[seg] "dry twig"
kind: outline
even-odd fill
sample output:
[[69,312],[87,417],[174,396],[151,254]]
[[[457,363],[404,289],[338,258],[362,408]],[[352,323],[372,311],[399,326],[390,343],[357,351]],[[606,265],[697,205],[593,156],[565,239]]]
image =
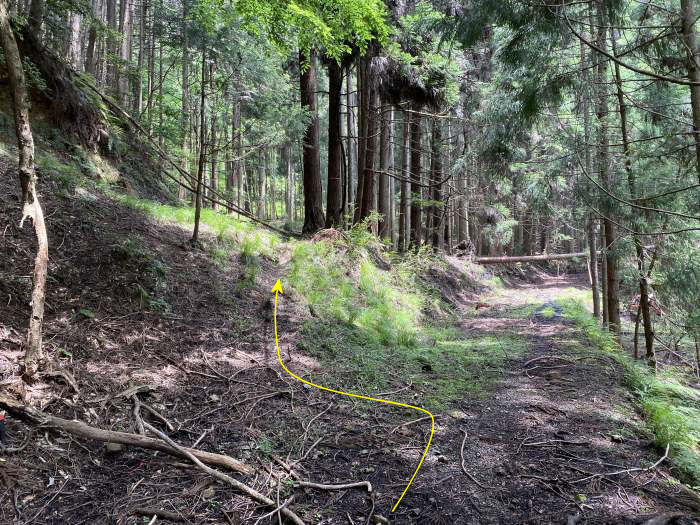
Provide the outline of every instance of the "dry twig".
[[[203,471],[221,481],[233,487],[256,501],[268,506],[274,506],[275,504],[273,500],[235,479],[204,464],[187,449],[177,444],[166,435],[148,423],[144,422],[146,428],[189,459]],[[281,511],[284,516],[297,525],[304,525],[304,522],[293,512],[288,509],[282,509]]]

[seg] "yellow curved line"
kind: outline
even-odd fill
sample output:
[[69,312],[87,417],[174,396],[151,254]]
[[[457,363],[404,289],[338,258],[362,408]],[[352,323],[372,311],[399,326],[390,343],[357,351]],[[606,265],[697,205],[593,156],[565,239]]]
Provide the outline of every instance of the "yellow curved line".
[[300,381],[316,388],[334,393],[352,397],[380,402],[405,407],[414,409],[420,411],[429,415],[432,422],[430,438],[416,469],[410,479],[406,487],[391,511],[393,514],[407,492],[418,472],[426,456],[434,434],[435,426],[435,420],[433,414],[427,410],[420,407],[393,401],[369,397],[336,390],[312,383],[298,376],[289,370],[282,361],[278,340],[277,321],[277,299],[279,294],[279,290],[275,290],[274,315],[274,324],[275,340],[278,358],[281,365],[288,374]]

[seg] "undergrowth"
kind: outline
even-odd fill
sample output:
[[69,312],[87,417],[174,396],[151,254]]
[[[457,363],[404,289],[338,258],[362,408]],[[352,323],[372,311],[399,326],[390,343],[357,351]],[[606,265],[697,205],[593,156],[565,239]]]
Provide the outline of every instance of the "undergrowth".
[[669,444],[672,460],[684,481],[695,486],[700,485],[700,392],[683,384],[672,368],[655,373],[645,364],[639,363],[622,351],[612,335],[601,327],[579,301],[568,300],[561,303],[565,317],[573,320],[582,329],[589,340],[601,351],[616,361],[624,370],[624,385],[631,390],[635,396],[638,409],[643,414],[646,425],[652,436],[657,447],[662,451]]
[[[273,233],[263,230],[246,220],[237,218],[231,215],[220,213],[210,208],[201,208],[200,222],[214,234],[214,242],[207,248],[215,260],[222,262],[229,256],[237,251],[245,258],[249,258],[263,256],[271,258],[276,257],[276,249],[280,242],[279,237]],[[190,227],[194,225],[195,211],[193,207],[185,206],[173,206],[114,192],[109,192],[112,198],[134,209],[141,211],[155,219],[164,222],[176,223],[182,226]]]
[[449,306],[440,301],[432,289],[419,278],[429,267],[442,264],[440,259],[427,252],[409,255],[400,261],[396,259],[388,270],[380,269],[375,263],[373,242],[365,234],[367,227],[360,225],[351,230],[346,238],[337,241],[299,242],[294,245],[287,282],[294,294],[308,305],[314,319],[306,323],[302,331],[302,347],[324,363],[323,385],[359,392],[376,393],[395,382],[410,382],[420,393],[420,403],[433,408],[445,408],[450,402],[468,395],[483,395],[490,385],[500,377],[504,361],[525,350],[523,340],[517,337],[489,336],[466,337],[456,324],[456,316]]

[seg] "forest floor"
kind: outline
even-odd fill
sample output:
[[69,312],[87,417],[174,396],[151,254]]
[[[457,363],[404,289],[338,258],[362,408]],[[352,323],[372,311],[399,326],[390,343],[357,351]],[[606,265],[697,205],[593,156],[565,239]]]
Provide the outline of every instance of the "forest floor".
[[[66,187],[60,179],[42,183],[51,249],[45,332],[46,347],[56,365],[73,371],[79,390],[48,380],[26,388],[16,382],[30,293],[33,238],[18,228],[19,206],[13,177],[0,177],[0,386],[50,413],[110,430],[135,431],[132,400],[116,395],[136,384],[149,384],[153,391],[142,398],[169,422],[146,416],[180,444],[231,455],[249,464],[258,474],[239,478],[280,502],[295,493],[291,508],[309,524],[395,523],[399,524],[566,523],[694,523],[691,515],[700,511],[696,496],[678,482],[644,431],[617,364],[595,348],[566,314],[564,299],[585,294],[586,283],[579,275],[554,277],[543,273],[477,292],[459,289],[458,259],[450,259],[448,270],[427,275],[457,316],[460,339],[493,342],[476,350],[498,353],[499,359],[474,360],[470,373],[481,388],[465,388],[433,403],[437,429],[426,460],[395,514],[390,511],[417,465],[431,428],[415,411],[336,396],[306,386],[287,375],[276,362],[267,300],[275,280],[291,271],[284,244],[276,247],[281,257],[256,256],[256,273],[250,275],[249,255],[190,249],[187,230],[174,223],[158,221],[96,189]],[[0,524],[149,523],[154,512],[166,523],[164,511],[186,523],[253,524],[268,511],[171,456],[135,448],[107,450],[103,444],[45,431],[34,433],[23,452],[0,456]],[[281,349],[290,369],[319,383],[343,376],[346,385],[360,384],[362,353],[351,360],[342,349],[350,341],[341,326],[314,323],[314,315],[294,292],[280,297],[278,317]],[[360,393],[420,405],[431,395],[431,384],[446,388],[462,384],[443,374],[440,360],[453,358],[437,348],[410,377],[403,375],[404,362],[381,370],[389,387]],[[371,498],[362,490],[331,491],[294,488],[279,461],[292,465],[302,479],[326,484],[368,480],[375,489]],[[16,446],[33,430],[11,416],[8,420],[9,445]],[[331,359],[306,350],[334,335],[341,351]],[[204,242],[214,245],[217,233],[205,228]]]

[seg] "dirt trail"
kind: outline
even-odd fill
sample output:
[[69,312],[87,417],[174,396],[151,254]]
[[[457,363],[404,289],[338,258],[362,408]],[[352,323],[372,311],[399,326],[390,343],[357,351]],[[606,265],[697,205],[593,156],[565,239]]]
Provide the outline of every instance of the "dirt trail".
[[[465,332],[516,333],[528,338],[526,354],[511,361],[508,372],[496,390],[486,401],[465,400],[462,410],[467,417],[462,421],[451,421],[448,429],[444,429],[435,445],[459,450],[461,438],[466,435],[464,443],[464,467],[472,478],[465,488],[461,478],[466,477],[458,467],[451,469],[455,477],[435,489],[439,495],[432,517],[416,518],[415,523],[639,523],[671,511],[679,511],[678,521],[660,521],[652,523],[693,523],[684,493],[676,486],[664,463],[652,470],[614,475],[610,473],[635,467],[649,467],[662,455],[640,437],[641,424],[633,409],[631,397],[621,386],[621,373],[610,360],[585,351],[587,345],[576,326],[564,319],[554,301],[571,295],[571,289],[585,287],[580,276],[550,277],[535,283],[516,283],[491,295],[486,308],[464,323]],[[464,501],[463,511],[458,514],[441,512],[441,501]],[[537,304],[533,315],[522,317],[522,306]]]
[[[95,192],[70,195],[54,184],[44,190],[52,247],[45,336],[48,353],[74,374],[82,392],[51,382],[36,384],[23,395],[55,415],[113,430],[135,432],[133,405],[129,399],[113,399],[104,405],[94,401],[124,390],[131,382],[152,384],[156,391],[144,399],[174,424],[168,435],[178,443],[232,456],[260,468],[258,475],[243,480],[263,492],[274,495],[277,487],[271,474],[285,476],[273,456],[299,462],[295,467],[303,479],[327,484],[369,479],[375,489],[374,503],[358,490],[335,492],[293,489],[288,483],[281,484],[281,498],[295,492],[294,509],[309,525],[368,523],[370,509],[397,524],[566,523],[580,514],[582,523],[633,523],[669,511],[689,512],[664,463],[653,471],[576,481],[591,474],[653,464],[660,454],[638,438],[639,423],[627,393],[620,386],[620,371],[604,359],[583,359],[586,344],[577,328],[557,315],[557,308],[541,308],[581,284],[578,279],[550,278],[533,284],[514,284],[484,298],[490,306],[476,311],[456,281],[442,283],[460,303],[466,337],[520,334],[528,344],[523,356],[504,346],[508,359],[502,382],[479,399],[471,396],[437,416],[436,434],[428,457],[396,513],[389,513],[416,466],[430,431],[429,421],[400,426],[416,418],[415,412],[344,400],[288,380],[274,362],[264,362],[273,339],[260,310],[282,268],[263,258],[255,288],[240,293],[238,286],[246,270],[238,257],[217,264],[206,252],[192,251],[186,244],[190,231],[152,220]],[[108,454],[103,444],[42,432],[19,454],[0,457],[0,524],[144,524],[143,509],[163,509],[192,524],[253,523],[268,510],[165,455],[134,448]],[[17,376],[27,306],[20,299],[29,296],[30,279],[16,272],[32,265],[32,237],[18,230],[14,181],[7,177],[0,184],[0,224],[7,225],[0,240],[0,385],[7,390]],[[294,371],[321,374],[320,364],[297,348],[307,310],[287,295],[279,320],[283,352],[290,352]],[[420,404],[424,392],[393,374],[388,398]],[[7,424],[10,446],[21,444],[32,430],[12,417]],[[534,315],[523,315],[524,307],[535,303]],[[461,468],[460,451],[463,442],[466,475]]]

